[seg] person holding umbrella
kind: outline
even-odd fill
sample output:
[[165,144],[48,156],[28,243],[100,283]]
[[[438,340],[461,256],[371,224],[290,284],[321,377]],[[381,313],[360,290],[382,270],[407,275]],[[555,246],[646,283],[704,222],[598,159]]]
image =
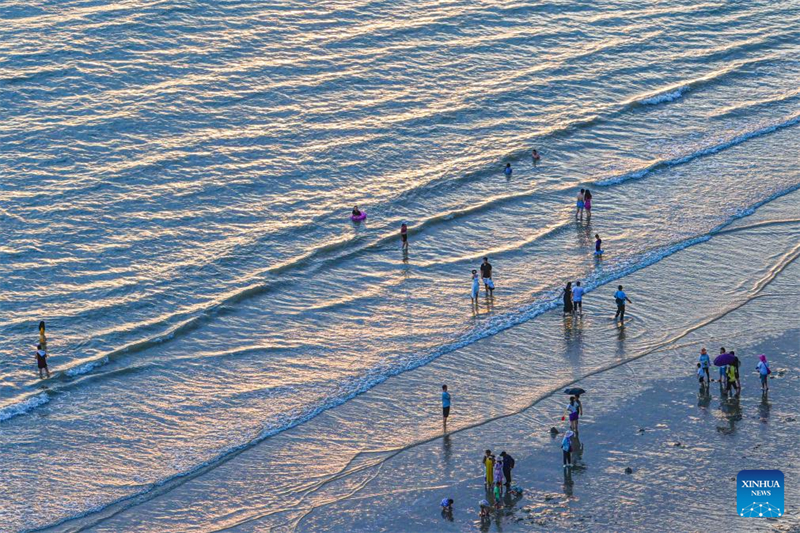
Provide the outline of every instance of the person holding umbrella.
[[569,416],[570,426],[572,431],[577,431],[579,415],[579,411],[575,396],[570,396],[570,402],[566,408],[566,410]]
[[578,416],[579,418],[583,416],[582,403],[580,400],[580,396],[586,392],[585,390],[579,387],[572,387],[564,390],[564,393],[575,397],[575,402],[577,406],[578,412]]
[[735,360],[735,356],[731,354],[725,352],[725,348],[721,348],[720,351],[721,352],[714,360],[714,365],[720,367],[720,382],[721,386],[725,384],[724,380],[727,373],[727,366],[733,364]]

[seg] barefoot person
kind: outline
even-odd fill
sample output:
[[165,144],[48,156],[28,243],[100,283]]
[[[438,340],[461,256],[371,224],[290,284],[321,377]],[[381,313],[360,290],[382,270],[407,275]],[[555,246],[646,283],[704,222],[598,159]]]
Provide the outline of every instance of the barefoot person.
[[473,304],[477,305],[477,300],[479,292],[480,283],[478,275],[477,270],[472,270],[472,285],[471,296]]
[[576,207],[577,207],[575,216],[577,220],[579,217],[582,219],[584,207],[585,207],[585,189],[581,189],[577,196]]
[[594,252],[596,256],[599,256],[603,254],[602,245],[602,240],[599,235],[596,232],[595,237],[595,252]]
[[492,278],[492,265],[488,262],[488,257],[484,257],[483,262],[480,267],[481,275],[483,279],[484,284],[485,288],[487,294],[493,294],[494,284]]
[[47,359],[48,356],[41,344],[37,346],[36,359],[40,377],[42,380],[44,377],[43,373],[46,373],[46,377],[50,379],[50,373],[48,368]]
[[615,293],[615,301],[617,306],[617,310],[615,316],[615,320],[617,319],[622,322],[624,322],[624,319],[626,303],[632,303],[623,290],[623,286],[619,284],[618,289]]

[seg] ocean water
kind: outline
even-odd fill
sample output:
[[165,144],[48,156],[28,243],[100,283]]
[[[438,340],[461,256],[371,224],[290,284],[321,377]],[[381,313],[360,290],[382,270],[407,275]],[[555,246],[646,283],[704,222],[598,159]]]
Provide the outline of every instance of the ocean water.
[[[647,7],[624,2],[284,2],[5,2],[0,2],[0,465],[0,527],[10,531],[35,530],[106,512],[170,491],[185,479],[208,476],[287,433],[335,414],[362,393],[380,396],[389,379],[401,380],[410,394],[386,405],[415,414],[437,398],[415,391],[409,371],[471,352],[461,374],[485,373],[500,383],[516,379],[505,362],[537,341],[548,347],[562,334],[514,338],[515,328],[545,320],[566,280],[582,280],[592,293],[611,290],[611,283],[713,239],[783,199],[780,218],[791,232],[796,215],[786,196],[800,187],[800,90],[800,7],[790,3],[669,2]],[[366,437],[337,449],[334,432],[304,435],[292,450],[307,453],[310,439],[326,439],[310,462],[272,464],[265,490],[284,496],[338,471],[369,445]],[[780,263],[778,237],[766,230],[760,237],[767,251],[748,253],[751,244],[725,251],[740,264],[721,285],[697,286],[705,302],[749,289],[756,273]],[[527,359],[526,395],[546,390],[556,374],[579,377],[604,365],[603,359]],[[341,431],[387,430],[384,445],[401,448],[437,430],[408,424],[393,433],[391,410],[341,419]],[[243,485],[195,523],[188,514],[171,528],[204,530],[242,512],[249,494]],[[496,295],[470,307],[470,272],[488,254],[495,268]],[[33,357],[39,320],[47,320],[52,379],[39,382]],[[499,384],[486,405],[464,416],[471,425],[518,407]],[[634,313],[628,338],[654,344],[667,332]],[[594,192],[592,220],[574,220],[574,198],[582,186]],[[402,221],[410,226],[410,250],[403,255],[397,234]],[[700,323],[709,311],[701,306],[684,309],[688,323]],[[354,225],[347,216],[355,203],[368,213],[367,221]],[[602,235],[606,253],[600,261],[592,256],[594,233]],[[507,342],[500,357],[490,339],[502,331]],[[290,514],[293,505],[278,497],[269,508]],[[676,280],[691,279],[700,262],[685,267]],[[529,158],[532,147],[543,154],[538,166]],[[507,162],[515,169],[510,179],[501,172]]]

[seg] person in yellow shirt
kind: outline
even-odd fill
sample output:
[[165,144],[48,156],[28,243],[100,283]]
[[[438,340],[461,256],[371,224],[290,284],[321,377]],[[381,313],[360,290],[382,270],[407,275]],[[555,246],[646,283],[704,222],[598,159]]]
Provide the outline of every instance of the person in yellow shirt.
[[485,468],[485,478],[486,486],[487,490],[491,490],[494,485],[493,473],[494,467],[494,457],[491,453],[491,450],[487,449],[484,456],[483,461]]

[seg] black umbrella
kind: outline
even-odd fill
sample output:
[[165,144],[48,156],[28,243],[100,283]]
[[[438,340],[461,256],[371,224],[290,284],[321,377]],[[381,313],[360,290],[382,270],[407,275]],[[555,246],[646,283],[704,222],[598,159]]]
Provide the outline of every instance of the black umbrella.
[[587,393],[584,389],[576,387],[572,388],[568,388],[564,390],[564,393],[570,395],[579,395]]

